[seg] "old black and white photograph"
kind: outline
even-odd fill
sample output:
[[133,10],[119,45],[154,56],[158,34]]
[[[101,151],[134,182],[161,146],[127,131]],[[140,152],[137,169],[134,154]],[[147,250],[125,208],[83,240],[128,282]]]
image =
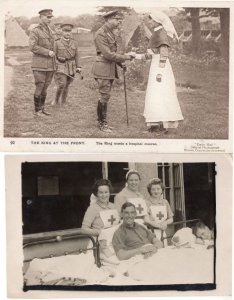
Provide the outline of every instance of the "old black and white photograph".
[[[219,271],[222,250],[226,253],[226,262],[230,260],[228,249],[229,241],[219,249],[221,240],[223,241],[222,230],[230,228],[220,216],[221,207],[230,205],[227,193],[231,194],[231,187],[226,185],[227,194],[221,192],[226,200],[218,198],[219,173],[220,164],[217,160],[195,161],[161,160],[152,155],[148,162],[130,160],[98,160],[95,156],[90,160],[59,158],[43,155],[35,157],[31,156],[16,159],[13,167],[14,157],[9,157],[7,162],[6,183],[8,174],[14,178],[15,168],[20,183],[16,188],[19,193],[17,198],[10,196],[13,191],[8,190],[8,211],[11,215],[9,223],[18,221],[20,225],[13,234],[19,235],[20,270],[14,274],[19,273],[21,292],[47,289],[52,290],[90,290],[118,291],[145,290],[214,291],[222,286]],[[226,167],[227,160],[221,167],[225,168],[224,177],[228,185],[229,171]],[[9,251],[17,240],[8,236],[9,247]],[[225,285],[229,283],[229,268],[226,268]],[[16,265],[13,258],[8,265]],[[18,214],[14,215],[16,201]]]
[[0,256],[6,261],[6,275],[7,297],[17,298],[114,297],[197,297],[231,297],[232,213],[233,92],[233,1],[178,1],[132,0],[128,1],[82,0],[33,1],[29,0],[2,0],[0,4],[1,73],[0,78],[0,170],[0,195],[3,200],[2,219],[7,231],[1,234],[2,240],[6,241],[5,254]]
[[156,163],[152,164],[120,162],[49,162],[31,163],[27,162],[22,164],[22,197],[23,235],[25,284],[28,289],[31,285],[70,286],[78,286],[86,284],[129,285],[208,284],[215,289],[214,255],[215,239],[215,163]]
[[88,2],[86,6],[82,1],[56,1],[56,3],[43,1],[7,1],[5,19],[4,48],[5,63],[4,70],[4,82],[5,90],[3,134],[5,138],[135,138],[142,139],[197,139],[226,140],[230,139],[229,128],[229,61],[230,3],[216,2],[217,7],[210,1],[199,6],[188,6],[188,1],[184,6],[164,7],[153,6],[151,2],[143,2],[129,1],[127,6],[106,6],[99,2]]

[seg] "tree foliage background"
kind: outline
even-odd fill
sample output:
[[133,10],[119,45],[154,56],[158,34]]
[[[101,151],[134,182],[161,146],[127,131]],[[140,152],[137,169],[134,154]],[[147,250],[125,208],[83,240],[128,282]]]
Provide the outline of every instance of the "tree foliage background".
[[[217,55],[221,55],[227,62],[229,58],[229,37],[230,15],[230,8],[202,8],[196,7],[190,8],[186,7],[182,9],[178,9],[178,12],[170,17],[179,35],[189,26],[191,27],[192,37],[191,42],[188,42],[185,48],[188,53],[198,57],[211,47]],[[68,22],[74,24],[75,27],[82,27],[90,29],[92,32],[96,32],[104,23],[104,18],[101,16],[106,12],[117,9],[124,15],[136,13],[133,8],[126,6],[99,6],[97,15],[83,14],[76,16],[78,17],[64,16],[60,16],[54,19],[53,22]],[[201,20],[206,17],[214,17],[219,18],[219,24],[221,37],[218,43],[210,42],[211,41],[206,42],[202,37]],[[29,33],[28,29],[30,25],[39,23],[39,18],[37,17],[28,18],[24,16],[21,16],[16,18],[18,22],[25,31]],[[134,36],[134,40],[137,40],[139,44],[145,44],[144,32],[138,28],[138,32]],[[139,17],[143,19],[145,24],[148,26],[147,21],[147,16],[142,17],[139,13]]]

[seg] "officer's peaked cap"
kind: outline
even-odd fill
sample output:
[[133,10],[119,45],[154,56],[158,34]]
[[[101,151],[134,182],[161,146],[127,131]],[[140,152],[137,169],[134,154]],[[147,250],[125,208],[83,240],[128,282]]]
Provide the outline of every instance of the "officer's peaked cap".
[[120,13],[118,10],[112,10],[114,11],[110,11],[104,14],[103,16],[105,19],[114,18],[123,19],[123,15],[121,14]]
[[74,26],[75,25],[71,24],[65,23],[67,24],[62,24],[61,27],[63,31],[72,31],[72,30]]
[[38,14],[46,16],[53,17],[53,13],[52,15],[53,10],[51,9],[44,9],[38,12],[40,13]]

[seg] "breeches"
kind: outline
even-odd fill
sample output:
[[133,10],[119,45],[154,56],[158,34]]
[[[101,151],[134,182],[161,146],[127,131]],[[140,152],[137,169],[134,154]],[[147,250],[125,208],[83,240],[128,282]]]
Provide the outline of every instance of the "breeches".
[[110,98],[111,88],[114,80],[112,79],[105,79],[95,78],[95,79],[98,84],[98,88],[100,95],[100,99],[99,99],[101,103],[107,103]]
[[65,75],[66,74],[59,73],[55,73],[54,78],[56,85],[58,88],[59,89],[63,90],[63,89],[68,87],[74,79]]
[[54,72],[52,71],[38,71],[34,70],[33,73],[35,81],[36,88],[35,91],[34,96],[38,97],[41,96],[46,96],[47,94],[47,89],[49,86],[51,84]]

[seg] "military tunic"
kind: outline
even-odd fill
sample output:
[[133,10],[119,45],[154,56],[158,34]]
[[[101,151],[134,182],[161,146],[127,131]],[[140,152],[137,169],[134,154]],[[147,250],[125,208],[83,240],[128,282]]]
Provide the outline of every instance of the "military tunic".
[[79,58],[78,53],[78,46],[76,41],[70,38],[67,42],[64,38],[55,41],[55,45],[56,63],[56,73],[62,73],[68,75],[74,75],[76,72],[76,68],[78,68],[78,62]]
[[66,41],[63,37],[60,39],[55,41],[56,68],[55,78],[55,82],[58,88],[57,91],[56,102],[58,103],[60,95],[62,94],[62,102],[65,102],[68,94],[68,88],[71,83],[74,80],[70,77],[74,77],[77,69],[79,65],[78,64],[79,57],[78,52],[78,46],[76,41],[71,38],[67,40]]
[[33,53],[32,64],[32,70],[47,71],[54,71],[55,69],[55,59],[50,57],[49,54],[50,51],[54,51],[54,37],[51,29],[45,25],[41,24],[38,25],[38,26],[33,29],[30,33],[29,40],[29,45],[30,49]]
[[54,32],[54,41],[60,40],[62,38],[62,34],[58,34]]
[[38,26],[33,29],[30,33],[29,40],[29,47],[33,54],[32,61],[32,68],[35,80],[36,89],[34,95],[37,97],[46,97],[48,87],[51,83],[55,69],[55,58],[49,57],[49,52],[54,50],[54,38],[51,29],[47,26],[43,24],[39,24]]
[[120,64],[126,60],[128,56],[117,53],[117,42],[116,37],[107,23],[106,23],[96,32],[94,40],[96,48],[97,55],[96,60],[93,65],[92,71],[92,75],[98,83],[99,92],[101,97],[100,102],[108,102],[110,97],[111,87],[114,79],[118,77],[117,68],[116,64]]

